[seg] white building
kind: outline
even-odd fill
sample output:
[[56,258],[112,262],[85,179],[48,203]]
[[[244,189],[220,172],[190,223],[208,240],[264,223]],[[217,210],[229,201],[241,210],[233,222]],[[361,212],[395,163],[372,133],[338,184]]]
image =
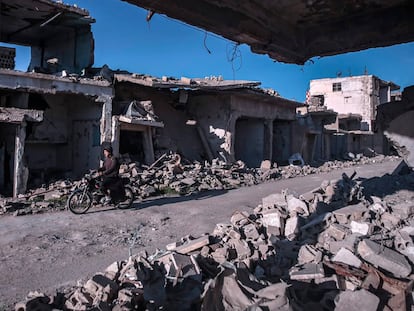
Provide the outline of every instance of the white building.
[[380,104],[391,101],[391,91],[398,90],[400,87],[392,82],[386,82],[373,75],[361,75],[363,76],[340,77],[311,80],[310,84],[309,97],[314,99],[316,97],[320,99],[320,104],[325,106],[329,109],[331,109],[339,114],[357,114],[361,116],[361,126],[360,130],[365,131],[373,131],[374,127],[374,122],[376,115],[376,107]]

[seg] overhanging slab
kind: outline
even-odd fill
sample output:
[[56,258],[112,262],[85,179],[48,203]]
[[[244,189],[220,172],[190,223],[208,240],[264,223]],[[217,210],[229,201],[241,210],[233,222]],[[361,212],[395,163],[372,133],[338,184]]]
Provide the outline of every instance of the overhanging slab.
[[267,54],[273,59],[284,62],[302,64],[312,57],[333,55],[370,48],[386,46],[414,41],[414,1],[408,0],[380,0],[334,1],[323,0],[317,1],[289,0],[281,1],[239,0],[207,0],[193,1],[189,0],[173,1],[143,0],[122,0],[156,13],[160,13],[217,34],[235,42],[248,44],[254,53]]

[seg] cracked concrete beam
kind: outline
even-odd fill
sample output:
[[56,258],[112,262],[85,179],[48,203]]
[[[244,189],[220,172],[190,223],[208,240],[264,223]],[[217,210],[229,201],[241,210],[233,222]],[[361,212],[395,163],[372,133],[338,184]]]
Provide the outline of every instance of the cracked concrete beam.
[[0,107],[0,122],[13,123],[20,123],[24,121],[36,122],[40,122],[43,121],[43,111],[38,110],[22,109],[18,108]]
[[108,96],[113,96],[114,92],[112,87],[108,81],[96,81],[87,79],[71,80],[67,78],[63,78],[45,74],[20,72],[17,71],[5,70],[0,69],[0,89],[18,90],[44,94],[55,94],[59,93],[76,94],[93,97]]

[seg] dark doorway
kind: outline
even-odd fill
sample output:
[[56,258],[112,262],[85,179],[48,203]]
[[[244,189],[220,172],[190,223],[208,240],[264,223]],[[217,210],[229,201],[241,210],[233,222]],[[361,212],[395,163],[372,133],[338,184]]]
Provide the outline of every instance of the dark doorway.
[[278,163],[278,165],[283,165],[288,164],[288,160],[291,155],[291,122],[282,120],[275,120],[273,123],[273,132],[272,155],[273,161]]
[[16,125],[4,123],[0,123],[0,194],[8,196],[12,195],[13,191],[13,187],[14,161],[14,151],[15,143]]
[[251,118],[241,118],[236,121],[235,132],[235,156],[236,160],[241,160],[246,163],[248,167],[259,167],[264,158],[265,134],[265,125],[263,119]]
[[144,133],[140,131],[133,131],[121,130],[120,135],[120,142],[119,151],[120,155],[128,154],[130,159],[135,162],[145,163],[145,154],[143,146],[144,146]]

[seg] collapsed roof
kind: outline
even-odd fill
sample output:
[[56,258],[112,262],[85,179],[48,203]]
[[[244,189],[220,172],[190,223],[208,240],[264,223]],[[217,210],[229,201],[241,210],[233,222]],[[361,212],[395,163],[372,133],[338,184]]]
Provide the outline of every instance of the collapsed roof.
[[24,45],[41,46],[44,39],[66,32],[70,29],[74,30],[85,29],[90,29],[90,24],[96,21],[89,16],[89,12],[80,8],[48,0],[0,0],[0,41],[3,42]]
[[379,47],[414,41],[414,20],[411,16],[414,12],[414,2],[409,0],[362,0],[358,1],[304,0],[263,1],[255,0],[202,0],[194,2],[189,0],[175,1],[141,0],[122,0],[151,11],[147,19],[151,17],[152,12],[160,13],[217,34],[235,42],[248,44],[255,53],[266,54],[278,61],[289,63],[303,64],[312,57],[333,55],[375,47]]

